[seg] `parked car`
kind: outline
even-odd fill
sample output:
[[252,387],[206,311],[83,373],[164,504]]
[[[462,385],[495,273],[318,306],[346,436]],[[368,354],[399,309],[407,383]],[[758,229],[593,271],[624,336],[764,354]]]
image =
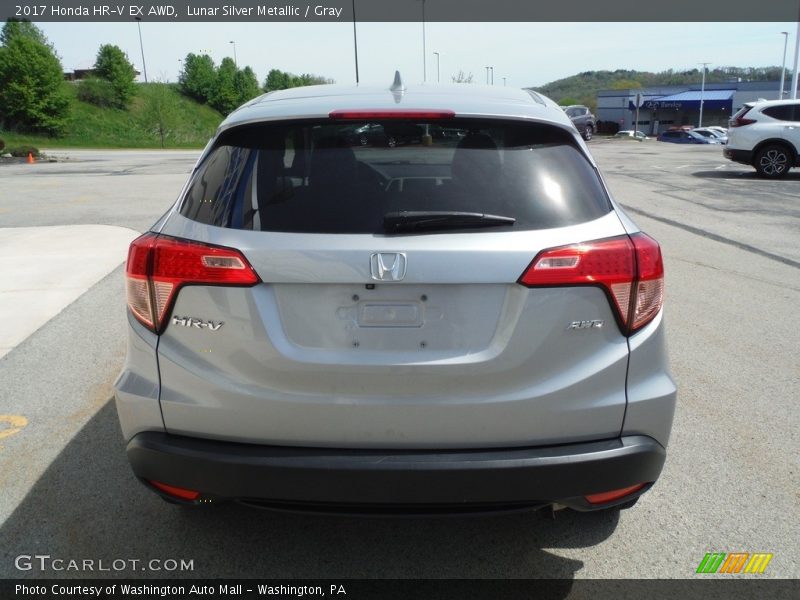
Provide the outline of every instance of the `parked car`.
[[[615,202],[572,123],[553,101],[532,92],[503,87],[403,86],[398,77],[392,89],[329,85],[272,92],[228,115],[204,151],[174,206],[131,246],[126,267],[128,353],[114,392],[131,468],[144,485],[172,504],[206,506],[229,500],[265,507],[366,512],[478,511],[552,506],[594,511],[630,505],[654,485],[663,467],[677,393],[668,369],[663,314],[664,268],[659,244],[641,231]],[[393,149],[348,143],[345,132],[377,123],[447,129],[448,139]]]
[[424,131],[417,126],[400,123],[370,123],[357,128],[349,136],[348,141],[352,144],[393,147],[413,143],[420,143],[423,135]]
[[696,133],[708,138],[713,138],[719,140],[719,143],[726,144],[728,139],[727,135],[721,133],[715,128],[707,127],[709,128],[695,128],[690,131]]
[[728,129],[720,126],[709,126],[708,129],[713,130],[726,137],[728,136]]
[[729,140],[723,152],[725,157],[733,161],[753,166],[761,177],[774,179],[784,177],[792,167],[800,166],[800,100],[775,100],[746,103],[729,121]]
[[590,140],[597,128],[595,116],[588,107],[581,105],[564,106],[564,110],[582,136],[585,141]]
[[643,140],[650,139],[645,133],[639,130],[635,131],[631,130],[621,130],[615,134],[614,138],[628,138],[632,139]]
[[663,132],[657,136],[657,141],[683,144],[721,144],[720,140],[713,137],[706,137],[691,130],[681,129],[672,129]]

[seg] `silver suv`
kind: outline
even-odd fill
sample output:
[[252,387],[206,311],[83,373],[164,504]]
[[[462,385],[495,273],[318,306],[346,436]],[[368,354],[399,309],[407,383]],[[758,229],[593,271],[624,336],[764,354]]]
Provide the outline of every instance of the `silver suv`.
[[[131,245],[126,271],[129,335],[127,360],[116,384],[116,402],[130,462],[140,481],[172,503],[197,505],[233,500],[267,507],[355,511],[476,511],[557,505],[587,511],[631,504],[655,482],[662,470],[677,392],[668,371],[662,314],[663,268],[659,244],[639,230],[612,199],[582,139],[560,107],[538,94],[509,88],[456,85],[405,87],[398,81],[390,88],[319,86],[274,92],[249,102],[227,118],[207,146],[172,209]],[[407,143],[390,146],[384,141],[403,132]],[[376,134],[365,140],[358,134],[367,127]]]

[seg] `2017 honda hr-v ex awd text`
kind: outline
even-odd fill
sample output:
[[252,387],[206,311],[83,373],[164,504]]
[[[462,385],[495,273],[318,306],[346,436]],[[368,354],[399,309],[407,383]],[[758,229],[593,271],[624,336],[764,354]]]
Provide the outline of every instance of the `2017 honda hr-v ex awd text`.
[[[131,245],[126,270],[129,335],[127,359],[116,385],[116,402],[132,470],[145,485],[172,503],[194,505],[233,500],[266,507],[363,512],[450,512],[560,506],[589,511],[631,504],[654,484],[663,467],[677,393],[667,365],[662,306],[664,274],[660,245],[639,230],[614,201],[578,132],[557,104],[533,92],[499,87],[404,85],[397,75],[392,87],[315,86],[275,92],[256,98],[227,117],[204,151],[173,208]],[[382,135],[359,136],[366,128]]]

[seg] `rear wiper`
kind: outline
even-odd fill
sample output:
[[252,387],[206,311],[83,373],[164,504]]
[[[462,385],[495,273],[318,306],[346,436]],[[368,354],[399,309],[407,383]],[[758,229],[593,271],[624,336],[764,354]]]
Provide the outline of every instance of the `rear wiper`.
[[393,233],[437,229],[455,229],[502,226],[512,226],[517,219],[511,217],[470,212],[452,211],[400,211],[386,213],[383,218],[384,230],[388,233]]

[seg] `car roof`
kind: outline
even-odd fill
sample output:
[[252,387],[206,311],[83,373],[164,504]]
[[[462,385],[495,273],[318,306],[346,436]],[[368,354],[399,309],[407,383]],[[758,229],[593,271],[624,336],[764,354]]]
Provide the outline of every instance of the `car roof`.
[[744,104],[758,108],[773,106],[791,105],[800,103],[800,99],[783,99],[781,100],[758,100],[745,102]]
[[532,91],[502,86],[492,86],[469,84],[424,84],[405,87],[399,91],[386,86],[344,85],[329,85],[307,86],[271,92],[255,98],[229,115],[220,126],[220,131],[241,124],[272,120],[316,118],[328,118],[330,111],[343,109],[410,110],[434,109],[455,111],[457,117],[477,117],[527,119],[554,124],[573,131],[574,127],[559,105],[548,98]]

